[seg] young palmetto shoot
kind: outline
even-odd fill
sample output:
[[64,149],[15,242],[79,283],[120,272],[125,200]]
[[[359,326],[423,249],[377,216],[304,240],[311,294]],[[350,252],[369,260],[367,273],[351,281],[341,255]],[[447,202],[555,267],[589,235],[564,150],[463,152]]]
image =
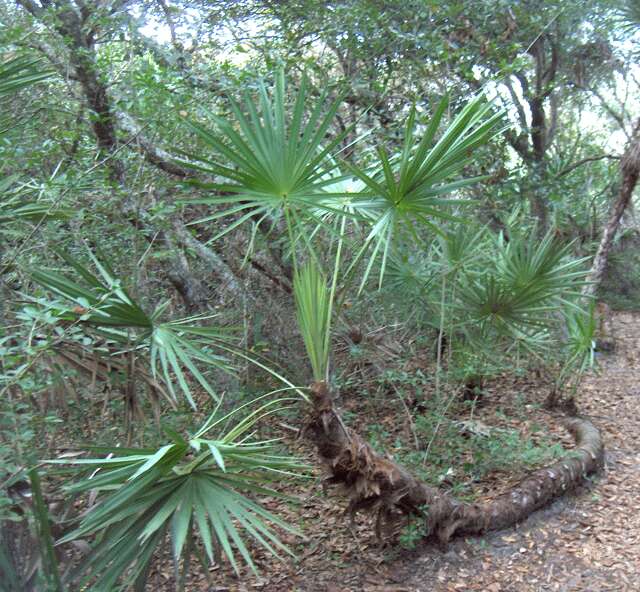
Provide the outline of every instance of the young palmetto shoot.
[[327,380],[329,361],[329,348],[328,337],[330,330],[330,316],[331,312],[330,293],[327,287],[326,279],[317,266],[315,262],[310,262],[297,271],[294,277],[294,292],[298,325],[303,338],[312,369],[314,381],[318,382]]

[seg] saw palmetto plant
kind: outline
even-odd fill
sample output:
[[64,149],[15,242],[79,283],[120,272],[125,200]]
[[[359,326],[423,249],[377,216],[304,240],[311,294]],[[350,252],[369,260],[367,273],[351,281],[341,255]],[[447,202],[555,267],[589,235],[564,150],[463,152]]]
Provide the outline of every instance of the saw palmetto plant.
[[500,235],[496,245],[493,270],[479,277],[467,273],[460,291],[460,298],[474,322],[491,325],[496,330],[519,337],[531,329],[544,329],[557,322],[557,317],[553,314],[564,306],[574,306],[586,278],[585,260],[572,258],[570,245],[561,245],[550,233],[539,242],[535,243],[524,237],[512,236],[508,242]]
[[[299,244],[305,249],[313,248],[304,221],[326,228],[333,239],[338,232],[326,222],[322,212],[346,218],[363,232],[365,239],[355,249],[356,255],[345,277],[351,277],[353,269],[364,262],[363,286],[377,261],[382,275],[395,242],[408,235],[413,242],[436,229],[436,222],[459,219],[454,215],[462,200],[445,197],[478,181],[481,177],[459,178],[463,169],[473,162],[474,151],[489,142],[502,128],[503,115],[480,95],[468,103],[439,136],[448,101],[442,100],[423,131],[414,108],[407,119],[403,144],[399,153],[392,155],[380,147],[376,165],[362,168],[352,164],[342,166],[350,175],[343,174],[338,158],[345,131],[326,139],[339,105],[334,101],[325,108],[328,93],[324,93],[310,105],[305,79],[297,91],[291,112],[287,109],[285,76],[280,71],[271,94],[261,82],[256,100],[248,92],[241,104],[230,98],[233,121],[210,115],[215,131],[191,120],[186,123],[213,154],[211,158],[187,153],[182,163],[213,175],[217,180],[209,184],[197,183],[200,188],[215,191],[218,195],[184,203],[216,206],[215,212],[194,222],[206,223],[228,216],[236,217],[213,240],[247,222],[261,223],[268,217],[286,216],[292,251]],[[313,232],[311,236],[321,237],[322,233]]]
[[62,459],[49,462],[58,465],[72,465],[74,473],[85,473],[66,488],[69,494],[77,494],[93,491],[97,502],[81,515],[74,529],[56,543],[60,544],[91,537],[94,541],[89,552],[75,571],[68,574],[65,582],[69,590],[88,585],[95,591],[143,590],[149,574],[150,563],[167,543],[170,547],[178,583],[182,590],[192,559],[201,562],[206,570],[226,558],[238,574],[240,569],[238,557],[256,573],[257,569],[248,546],[249,538],[276,558],[293,552],[280,541],[277,530],[300,534],[295,527],[262,507],[254,499],[255,495],[283,497],[269,486],[270,482],[303,475],[307,468],[296,457],[278,452],[277,441],[256,439],[254,435],[257,422],[274,413],[280,412],[298,398],[288,397],[284,388],[225,414],[215,411],[201,428],[187,438],[169,430],[170,442],[157,448],[90,447],[91,458]]
[[161,305],[149,315],[131,297],[104,258],[99,259],[90,252],[89,256],[99,275],[94,275],[86,266],[60,251],[60,256],[74,273],[73,277],[49,270],[32,270],[31,278],[61,299],[37,299],[35,303],[47,310],[63,323],[71,324],[96,333],[113,345],[112,349],[120,355],[129,353],[148,366],[152,375],[162,379],[170,396],[169,401],[173,404],[177,403],[178,392],[182,393],[192,407],[196,406],[192,393],[192,386],[184,373],[188,372],[191,378],[214,399],[218,399],[218,394],[200,368],[204,365],[233,373],[233,368],[226,354],[234,350],[233,336],[223,329],[200,326],[201,321],[211,320],[212,315],[165,321],[160,318],[165,307]]
[[[222,400],[205,374],[213,368],[233,373],[230,356],[237,355],[253,361],[235,345],[231,335],[223,330],[201,324],[212,316],[162,321],[163,306],[149,314],[133,299],[107,263],[89,251],[88,256],[97,273],[63,252],[58,253],[69,269],[66,274],[45,270],[32,270],[30,276],[56,298],[34,298],[32,303],[64,332],[72,327],[112,345],[105,355],[135,357],[137,366],[148,366],[148,374],[164,384],[162,391],[173,405],[181,393],[194,408],[193,383],[219,401],[215,412],[199,430],[186,439],[167,429],[171,442],[157,448],[90,448],[95,458],[55,460],[54,464],[68,464],[90,472],[67,487],[70,494],[98,493],[98,503],[90,507],[74,529],[56,543],[62,544],[79,539],[91,541],[91,549],[79,569],[68,575],[64,586],[88,585],[96,590],[143,589],[152,559],[169,540],[179,582],[184,583],[190,560],[195,557],[207,567],[225,557],[238,572],[237,554],[253,571],[257,570],[246,543],[250,538],[272,555],[292,554],[269,525],[297,534],[297,530],[260,506],[252,496],[280,495],[269,487],[269,480],[298,475],[304,466],[293,456],[277,453],[276,441],[255,439],[256,422],[288,407],[289,403],[300,400],[300,390],[259,361],[255,363],[290,385],[222,415],[219,411]],[[196,540],[200,540],[205,554],[199,552]],[[54,340],[63,338],[59,331]]]

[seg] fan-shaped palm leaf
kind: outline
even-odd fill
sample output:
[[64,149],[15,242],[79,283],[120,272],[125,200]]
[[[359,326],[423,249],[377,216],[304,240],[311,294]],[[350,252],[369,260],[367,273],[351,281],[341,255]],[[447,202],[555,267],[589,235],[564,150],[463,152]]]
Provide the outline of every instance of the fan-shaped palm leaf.
[[383,147],[378,149],[379,162],[370,173],[352,166],[352,173],[366,185],[366,194],[357,200],[355,208],[360,216],[369,220],[370,228],[363,250],[372,248],[371,258],[363,279],[361,290],[371,271],[373,260],[381,256],[380,275],[381,282],[395,235],[401,230],[407,231],[414,242],[420,242],[419,227],[427,227],[439,233],[434,222],[445,220],[461,220],[452,213],[452,206],[460,205],[461,201],[442,197],[478,181],[483,177],[476,177],[451,180],[466,166],[473,162],[473,151],[488,142],[504,128],[500,124],[504,118],[502,112],[496,112],[483,96],[478,96],[464,107],[437,141],[436,136],[448,103],[446,99],[441,101],[421,138],[417,139],[416,114],[413,108],[406,124],[403,148],[398,156],[390,156]]
[[256,103],[248,92],[242,104],[230,99],[234,123],[213,115],[209,116],[216,125],[216,132],[189,120],[188,125],[215,154],[213,161],[199,155],[189,154],[184,164],[218,177],[219,182],[198,185],[203,188],[216,191],[219,196],[187,202],[229,206],[217,213],[197,221],[204,222],[231,215],[240,216],[212,240],[232,230],[250,219],[258,220],[266,215],[282,212],[308,212],[310,207],[319,205],[319,197],[326,196],[325,187],[339,180],[336,162],[330,157],[345,135],[340,133],[327,143],[326,136],[340,102],[335,101],[325,109],[327,92],[317,99],[307,116],[307,84],[304,77],[299,87],[290,116],[287,112],[285,75],[280,71],[271,95],[263,83],[259,83],[259,97]]
[[249,441],[246,435],[263,416],[280,411],[290,399],[280,398],[267,402],[242,419],[236,418],[231,427],[214,439],[204,437],[213,429],[233,421],[239,409],[223,417],[212,415],[203,427],[187,441],[175,433],[172,442],[156,449],[91,448],[95,452],[109,455],[105,458],[97,458],[49,461],[58,464],[68,464],[91,469],[91,475],[68,488],[70,492],[79,493],[93,490],[99,493],[98,504],[83,516],[77,528],[60,540],[60,544],[91,535],[97,535],[92,550],[73,577],[79,577],[78,586],[94,580],[94,590],[125,590],[135,582],[140,586],[154,552],[169,537],[177,568],[182,557],[186,566],[193,547],[192,540],[197,534],[203,544],[209,564],[217,563],[224,554],[238,573],[237,552],[252,570],[257,571],[245,541],[251,538],[273,555],[279,556],[279,552],[292,553],[278,538],[269,523],[289,532],[298,533],[297,529],[254,502],[247,494],[281,495],[267,486],[270,480],[281,480],[284,475],[299,476],[304,467],[297,458],[274,454],[274,442]]
[[521,338],[524,333],[543,328],[556,321],[552,314],[559,306],[566,305],[576,308],[574,301],[586,276],[585,259],[575,259],[571,256],[570,245],[559,245],[551,232],[539,242],[528,237],[512,236],[507,243],[502,236],[496,241],[494,255],[487,260],[488,265],[482,273],[471,269],[462,274],[457,290],[460,309],[464,310],[468,321],[474,323],[488,323],[499,331]]
[[33,270],[30,277],[52,292],[75,304],[72,308],[57,301],[45,301],[45,306],[62,320],[70,321],[96,330],[119,343],[123,349],[138,353],[149,352],[149,360],[154,378],[160,373],[175,402],[177,398],[175,387],[175,382],[194,409],[195,404],[184,368],[213,397],[217,399],[217,394],[197,365],[202,364],[229,372],[234,371],[227,357],[210,351],[219,346],[224,347],[219,351],[230,351],[232,345],[226,332],[210,327],[199,327],[197,323],[211,318],[216,315],[201,316],[165,322],[159,320],[163,306],[149,315],[134,300],[125,289],[103,257],[99,260],[93,254],[89,254],[101,277],[96,276],[78,261],[63,253],[58,253],[76,274],[76,280],[49,270]]

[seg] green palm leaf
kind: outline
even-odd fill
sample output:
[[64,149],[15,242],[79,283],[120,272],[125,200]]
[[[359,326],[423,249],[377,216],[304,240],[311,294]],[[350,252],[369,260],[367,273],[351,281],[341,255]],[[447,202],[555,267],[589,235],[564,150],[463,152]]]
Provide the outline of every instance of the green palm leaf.
[[[274,454],[274,442],[252,442],[244,436],[266,414],[280,411],[287,402],[286,398],[273,400],[260,406],[243,419],[236,419],[234,424],[214,440],[203,439],[204,433],[233,419],[239,409],[223,417],[211,416],[195,436],[187,441],[181,438],[156,450],[112,448],[109,457],[50,461],[50,463],[90,467],[91,476],[70,486],[68,491],[78,493],[94,490],[99,492],[98,502],[81,520],[76,529],[60,540],[58,544],[93,535],[95,539],[91,553],[72,577],[78,578],[78,586],[93,581],[96,590],[123,590],[144,576],[155,551],[168,536],[176,565],[184,558],[186,565],[192,544],[188,542],[196,535],[201,539],[210,565],[219,560],[216,549],[222,551],[237,573],[239,569],[236,553],[255,573],[256,569],[246,541],[251,538],[271,554],[280,557],[280,552],[293,554],[279,539],[272,526],[298,535],[297,529],[254,502],[247,494],[281,495],[267,486],[271,479],[281,479],[283,474],[298,476],[306,467],[295,458]],[[196,452],[194,458],[188,455],[189,449]]]
[[374,258],[381,257],[380,283],[384,274],[392,243],[399,231],[407,231],[414,241],[420,238],[415,227],[426,227],[439,232],[434,223],[441,220],[460,221],[458,217],[452,214],[452,206],[461,204],[460,200],[446,199],[442,197],[479,181],[482,177],[465,178],[451,181],[466,166],[472,162],[473,151],[485,144],[505,128],[501,125],[504,113],[495,111],[482,95],[467,103],[437,141],[436,135],[448,103],[446,99],[441,102],[434,113],[421,139],[417,139],[415,108],[411,112],[406,125],[403,147],[400,154],[392,157],[382,148],[378,149],[378,163],[370,173],[352,166],[352,172],[366,187],[365,195],[355,201],[353,206],[360,216],[369,220],[370,228],[362,250],[372,249],[370,262],[365,272],[361,287],[365,284],[372,269]]
[[99,277],[68,254],[57,253],[75,273],[75,278],[48,270],[31,270],[31,277],[43,287],[75,305],[71,307],[52,301],[36,300],[61,320],[75,322],[87,330],[94,329],[120,344],[122,350],[134,352],[138,355],[148,354],[148,360],[154,379],[160,374],[167,386],[173,402],[177,401],[176,385],[194,409],[195,403],[187,373],[214,398],[218,398],[217,393],[198,366],[205,366],[233,373],[233,369],[227,357],[213,352],[215,348],[225,352],[233,349],[227,332],[211,327],[201,327],[196,324],[216,315],[206,315],[164,322],[160,320],[162,306],[151,314],[147,314],[139,304],[134,301],[103,257],[99,259],[89,252],[90,258],[98,271]]
[[307,115],[307,81],[303,78],[294,101],[291,114],[287,114],[285,77],[282,71],[278,74],[272,93],[260,82],[257,102],[247,92],[242,104],[229,99],[235,122],[228,121],[212,114],[209,118],[216,124],[216,131],[211,131],[197,123],[187,120],[187,125],[216,154],[211,160],[200,155],[184,154],[189,159],[182,163],[217,177],[219,181],[198,186],[218,192],[219,196],[188,202],[228,206],[223,210],[194,222],[201,223],[232,215],[240,216],[212,241],[249,220],[290,210],[306,212],[313,206],[319,206],[320,198],[328,196],[324,188],[335,183],[341,178],[337,170],[337,162],[329,157],[340,143],[346,132],[337,135],[327,143],[325,138],[339,105],[337,100],[324,109],[329,92],[322,93]]
[[0,65],[0,98],[7,96],[23,88],[50,77],[54,73],[50,71],[44,71],[39,68],[40,60],[28,58],[24,56],[20,56],[3,61]]

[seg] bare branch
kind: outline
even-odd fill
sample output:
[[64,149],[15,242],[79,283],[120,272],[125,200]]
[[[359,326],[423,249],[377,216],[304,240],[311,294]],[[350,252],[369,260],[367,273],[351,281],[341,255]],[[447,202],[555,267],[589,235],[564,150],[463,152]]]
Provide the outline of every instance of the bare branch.
[[526,130],[528,127],[524,107],[522,103],[516,93],[512,83],[510,77],[506,76],[504,82],[504,83],[508,90],[511,97],[513,103],[516,108],[519,120],[523,129]]
[[177,240],[184,246],[193,250],[199,258],[207,264],[215,275],[221,280],[224,289],[228,290],[234,297],[243,299],[248,296],[237,277],[225,261],[214,251],[195,237],[189,230],[184,223],[179,217],[175,217],[172,222],[173,229]]
[[626,128],[624,117],[625,113],[619,113],[612,107],[609,104],[598,90],[594,88],[586,87],[581,87],[590,92],[598,99],[603,109],[616,121],[628,140],[630,140],[631,136]]
[[620,160],[621,157],[617,155],[608,154],[604,154],[598,156],[588,157],[581,159],[570,165],[557,174],[558,178],[566,175],[570,173],[581,166],[590,162],[594,162],[599,161],[606,159],[616,160]]
[[551,93],[549,98],[550,112],[550,121],[549,126],[547,132],[546,143],[547,147],[551,145],[555,136],[557,130],[558,116],[558,103],[557,96],[555,93]]
[[182,178],[192,177],[192,173],[175,163],[169,153],[154,144],[143,134],[143,130],[131,116],[124,112],[120,111],[116,111],[116,116],[120,129],[132,136],[136,139],[134,144],[142,153],[149,162],[164,171],[172,175]]

